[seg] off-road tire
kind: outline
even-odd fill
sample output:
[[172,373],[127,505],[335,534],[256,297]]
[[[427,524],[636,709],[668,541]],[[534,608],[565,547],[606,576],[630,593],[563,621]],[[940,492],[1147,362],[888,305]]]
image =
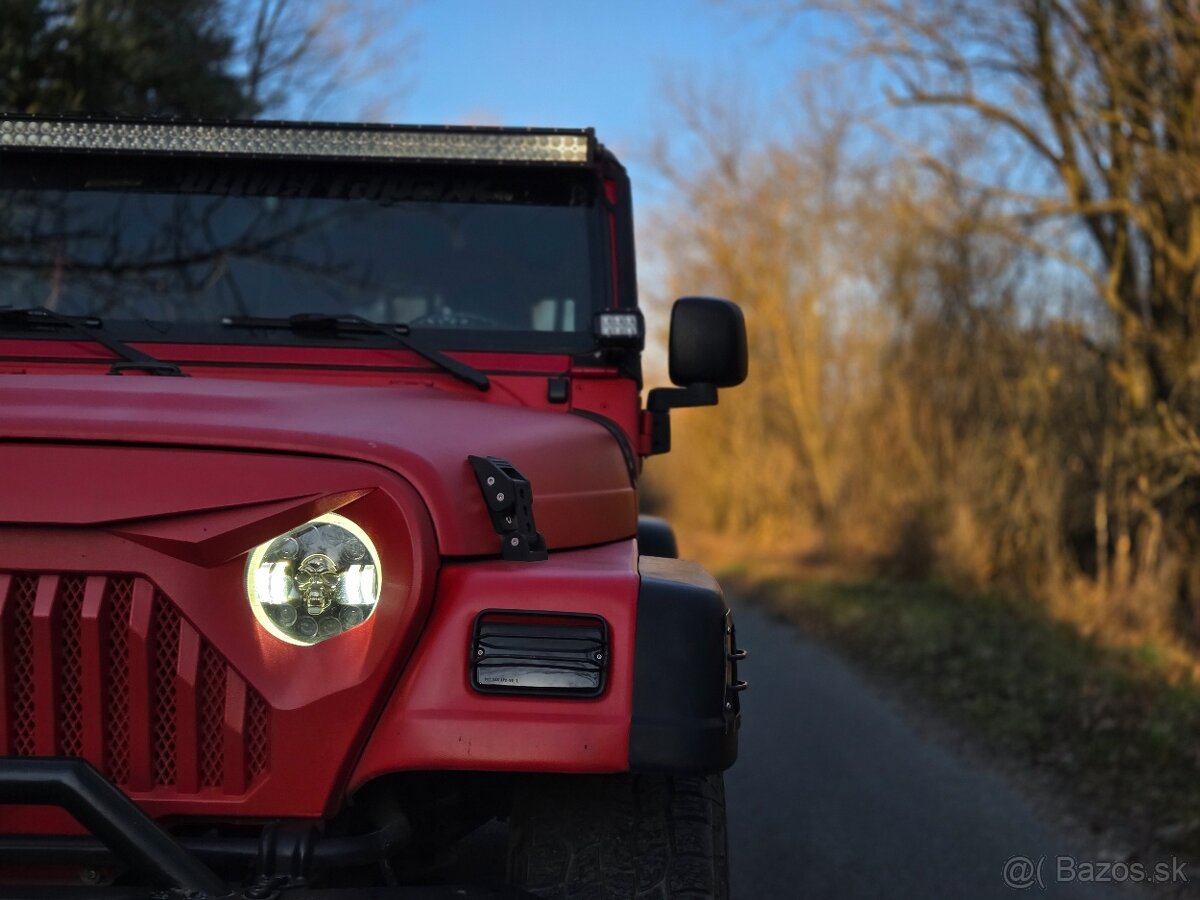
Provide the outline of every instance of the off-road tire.
[[679,777],[639,775],[589,776],[535,776],[519,784],[510,821],[509,882],[547,900],[729,900],[728,850],[723,779],[718,775]]

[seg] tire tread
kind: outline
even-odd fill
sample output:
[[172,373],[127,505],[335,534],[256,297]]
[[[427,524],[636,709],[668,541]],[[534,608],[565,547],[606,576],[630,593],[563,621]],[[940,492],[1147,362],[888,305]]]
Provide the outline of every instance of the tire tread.
[[613,776],[539,776],[528,779],[519,789],[510,824],[509,877],[512,883],[549,900],[728,900],[728,855],[723,778],[718,774],[706,776],[617,775]]

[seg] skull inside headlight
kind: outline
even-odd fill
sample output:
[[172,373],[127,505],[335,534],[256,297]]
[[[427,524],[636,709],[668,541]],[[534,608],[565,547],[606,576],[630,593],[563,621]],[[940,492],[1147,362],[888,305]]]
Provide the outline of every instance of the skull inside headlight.
[[270,634],[290,643],[309,646],[358,626],[372,616],[380,595],[381,575],[378,552],[368,536],[357,524],[342,516],[330,512],[257,547],[250,555],[246,575],[248,597],[255,616]]

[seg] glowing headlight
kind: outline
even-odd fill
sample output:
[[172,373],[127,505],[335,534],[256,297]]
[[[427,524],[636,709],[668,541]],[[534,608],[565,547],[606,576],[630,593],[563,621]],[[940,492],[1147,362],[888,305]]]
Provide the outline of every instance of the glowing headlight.
[[271,634],[290,643],[309,646],[362,624],[373,614],[380,594],[381,574],[377,550],[365,532],[349,519],[330,512],[255,548],[248,561],[246,581],[248,597],[256,618]]

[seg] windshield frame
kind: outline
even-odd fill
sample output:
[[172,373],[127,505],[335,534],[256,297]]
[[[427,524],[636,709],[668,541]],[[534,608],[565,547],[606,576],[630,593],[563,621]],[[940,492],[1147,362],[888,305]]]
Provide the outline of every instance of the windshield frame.
[[[586,306],[581,331],[552,331],[417,327],[411,331],[425,346],[452,351],[582,355],[599,349],[591,324],[595,313],[614,304],[612,232],[602,170],[597,163],[579,166],[525,164],[518,166],[459,161],[452,163],[365,160],[332,160],[274,161],[200,158],[187,155],[147,157],[140,155],[9,150],[0,154],[0,191],[8,189],[5,169],[20,169],[20,177],[40,179],[44,171],[47,190],[85,189],[86,180],[120,182],[122,172],[152,170],[161,175],[201,172],[209,184],[245,183],[270,165],[272,172],[282,167],[298,179],[317,173],[327,178],[411,177],[415,179],[436,177],[452,184],[454,178],[495,179],[516,186],[536,199],[541,190],[552,192],[572,183],[587,187],[590,203],[579,205],[588,211],[585,217],[591,303]],[[396,346],[385,337],[368,334],[300,334],[287,330],[228,329],[219,321],[168,321],[104,316],[104,330],[123,340],[136,343],[291,347],[383,349]],[[0,339],[69,340],[69,335],[53,332],[31,332],[7,327],[0,330]],[[222,190],[166,191],[221,195]],[[271,191],[241,191],[242,195],[266,195]],[[451,198],[440,202],[475,202]],[[312,312],[296,308],[295,313]]]

